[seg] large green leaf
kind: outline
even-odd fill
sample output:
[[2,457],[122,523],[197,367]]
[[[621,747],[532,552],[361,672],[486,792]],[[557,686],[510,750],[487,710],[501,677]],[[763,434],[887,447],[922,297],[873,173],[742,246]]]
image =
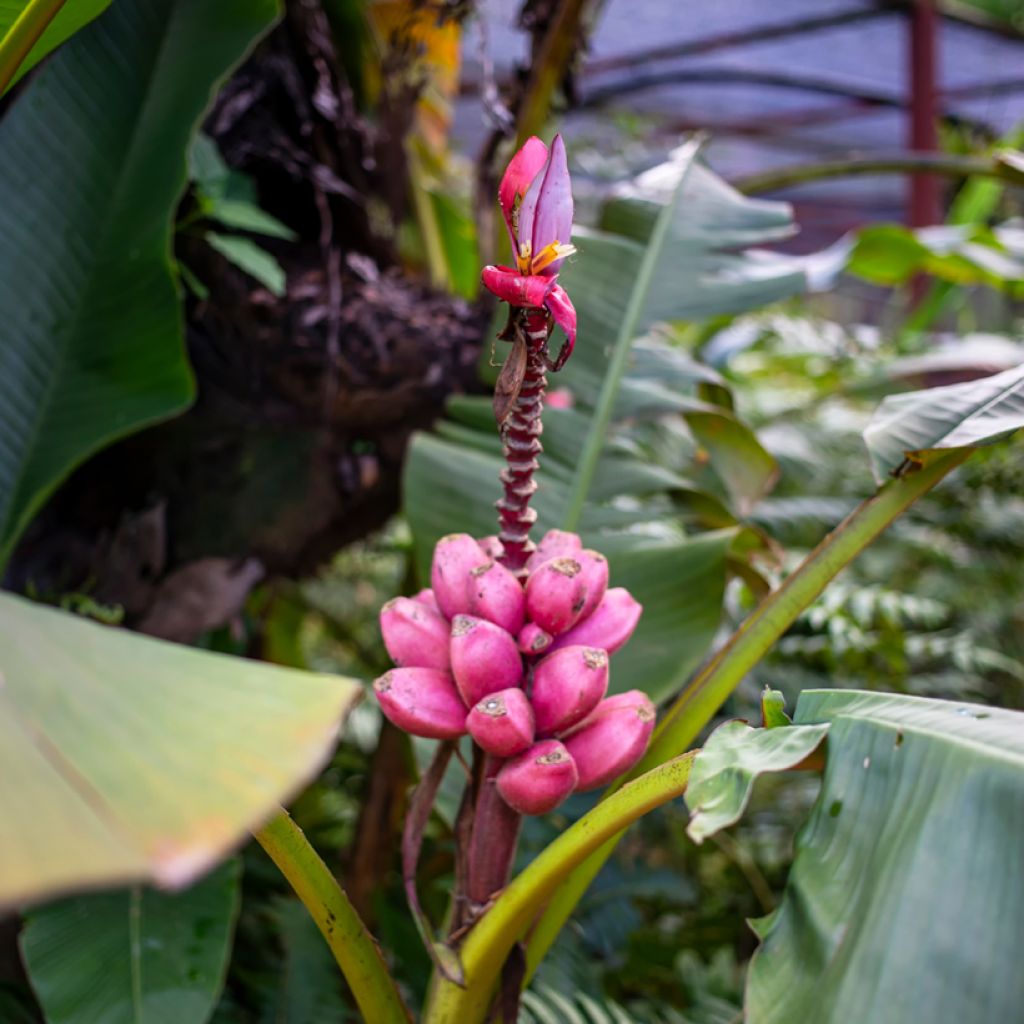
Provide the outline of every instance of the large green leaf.
[[30,912],[19,942],[32,984],[49,1024],[202,1024],[208,1019],[223,985],[239,903],[239,864],[234,859],[185,892],[168,894],[141,887],[62,900]]
[[277,14],[277,0],[135,0],[118,4],[70,40],[29,85],[0,125],[0,478],[0,562],[46,496],[77,463],[110,441],[183,409],[192,398],[193,385],[184,349],[180,306],[171,269],[169,220],[185,181],[185,149],[215,87]]
[[877,284],[888,285],[902,284],[918,273],[927,273],[954,284],[966,285],[985,284],[1013,291],[1019,290],[1024,278],[1024,253],[1021,248],[1020,229],[1011,225],[993,229],[976,223],[968,225],[942,225],[912,231],[897,225],[873,225],[859,231],[850,253],[847,270]]
[[[64,4],[22,62],[11,84],[16,81],[54,49],[95,18],[109,6],[111,0],[65,0]],[[0,0],[0,38],[1,40],[29,4],[30,0]]]
[[[648,321],[677,319],[702,320],[712,316],[752,309],[807,290],[808,280],[802,265],[766,252],[754,254],[742,250],[787,238],[797,232],[789,204],[776,201],[756,200],[741,194],[699,162],[686,175],[665,246],[659,261],[646,312]],[[620,190],[602,209],[601,229],[643,243],[648,239],[661,206],[667,201],[674,186],[675,172],[670,162],[651,169]],[[576,267],[580,275],[589,275],[588,252],[583,250]],[[574,275],[566,287],[576,284]]]
[[260,1018],[260,1024],[322,1024],[327,1021],[345,1021],[347,1017],[340,974],[331,952],[306,908],[298,900],[281,898],[272,906],[271,915],[278,930],[282,953],[280,971],[268,993]]
[[752,961],[748,978],[746,1018],[752,1024],[870,1022],[874,1024],[999,1022],[1019,1019],[1024,1001],[1024,975],[1014,954],[1024,943],[1024,743],[1024,714],[992,708],[918,698],[845,691],[806,691],[800,698],[794,719],[799,723],[829,723],[828,756],[822,790],[809,821],[798,836],[795,859],[780,908],[757,926],[763,942]]
[[171,644],[101,625],[0,593],[0,858],[0,907],[78,888],[149,878],[165,886],[184,885],[223,856],[318,770],[334,743],[341,716],[361,692],[360,684],[347,679],[301,672]]
[[1024,426],[1024,364],[995,375],[962,383],[891,396],[884,399],[864,433],[876,479],[880,483],[909,463],[921,465],[944,450],[975,447],[1000,440]]

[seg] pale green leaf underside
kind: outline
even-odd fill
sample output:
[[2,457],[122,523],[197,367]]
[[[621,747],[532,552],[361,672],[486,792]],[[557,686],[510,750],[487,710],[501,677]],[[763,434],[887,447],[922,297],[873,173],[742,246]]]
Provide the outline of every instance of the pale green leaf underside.
[[0,856],[0,906],[38,899],[57,892],[147,878],[168,886],[185,884],[225,854],[316,772],[334,745],[341,717],[362,690],[353,680],[302,672],[171,644],[100,625],[0,593]]
[[0,563],[41,502],[77,463],[115,439],[185,408],[194,388],[184,349],[180,304],[171,271],[170,219],[184,183],[187,143],[217,84],[277,14],[276,0],[133,0],[116,5],[70,40],[36,76],[0,123],[0,452]]
[[844,691],[807,691],[800,697],[795,718],[798,723],[829,723],[828,756],[822,790],[811,817],[798,836],[796,857],[779,910],[758,926],[764,939],[752,962],[747,987],[747,1020],[752,1024],[787,1024],[806,1020],[821,1024],[928,1022],[932,1024],[985,1024],[1018,1019],[1024,1000],[1024,976],[1015,952],[1024,944],[1024,723],[1021,713],[952,702]]
[[880,483],[909,461],[920,464],[939,451],[984,445],[1005,437],[1024,426],[1024,364],[995,375],[968,382],[886,397],[864,432],[876,480]]
[[[63,5],[20,66],[11,84],[19,79],[48,54],[107,8],[112,0],[66,0]],[[29,0],[0,0],[0,40],[4,37],[10,28],[28,5]]]
[[692,816],[686,832],[697,844],[739,820],[746,808],[755,782],[761,774],[791,770],[816,749],[828,731],[827,724],[754,729],[741,721],[729,721],[715,730],[694,759],[685,798]]
[[209,1018],[223,985],[240,898],[238,861],[232,860],[186,891],[168,894],[141,887],[98,894],[87,894],[52,903],[29,913],[19,942],[31,982],[49,1024],[202,1024]]

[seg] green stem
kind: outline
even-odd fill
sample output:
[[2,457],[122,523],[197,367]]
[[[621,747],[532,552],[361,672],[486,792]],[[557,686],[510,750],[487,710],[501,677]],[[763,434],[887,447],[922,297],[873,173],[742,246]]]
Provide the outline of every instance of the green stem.
[[5,91],[25,59],[50,23],[64,5],[65,0],[30,0],[0,41],[0,96]]
[[423,1020],[427,1024],[475,1024],[485,1018],[501,968],[510,950],[523,935],[540,907],[557,889],[570,871],[611,839],[617,839],[632,822],[653,809],[681,795],[685,790],[693,757],[693,751],[659,766],[615,792],[566,830],[518,875],[470,932],[460,952],[467,985],[463,988],[435,976]]
[[407,1024],[412,1019],[400,996],[378,946],[337,881],[299,828],[284,810],[253,835],[278,867],[307,909],[326,940],[350,988],[364,1020],[382,1024]]
[[[812,551],[794,573],[750,615],[728,642],[710,659],[660,721],[647,754],[634,773],[645,771],[688,747],[744,677],[843,568],[865,549],[891,522],[969,456],[971,449],[958,449],[940,454],[927,465],[886,483],[874,496],[863,503]],[[528,978],[543,958],[582,895],[614,849],[614,838],[577,867],[562,883],[531,936],[527,950]]]
[[576,531],[594,477],[625,370],[630,349],[645,306],[655,270],[661,255],[683,186],[703,144],[703,138],[698,136],[691,141],[679,158],[681,173],[671,197],[659,212],[643,255],[616,338],[600,395],[591,420],[582,453],[573,479],[562,520],[562,529]]
[[807,182],[836,177],[898,173],[928,173],[957,178],[978,176],[999,179],[1017,184],[1021,183],[1021,172],[997,158],[977,158],[908,152],[883,156],[856,158],[798,165],[738,179],[731,184],[746,195],[774,191]]
[[433,199],[426,185],[426,176],[420,156],[416,148],[416,143],[413,139],[406,145],[406,152],[411,196],[424,247],[424,252],[431,284],[438,289],[453,290],[452,276]]
[[523,145],[530,136],[540,133],[549,114],[555,92],[563,81],[580,44],[580,38],[589,0],[562,0],[556,8],[540,48],[530,63],[530,76],[517,117],[517,149]]

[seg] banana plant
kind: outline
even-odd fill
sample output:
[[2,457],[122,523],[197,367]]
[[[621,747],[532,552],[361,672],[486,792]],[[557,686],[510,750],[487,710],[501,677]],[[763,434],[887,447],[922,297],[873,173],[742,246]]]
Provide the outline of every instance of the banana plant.
[[[512,303],[505,335],[511,346],[494,401],[504,458],[496,533],[475,538],[468,532],[450,532],[433,547],[428,588],[385,606],[380,616],[385,642],[396,666],[374,684],[381,709],[399,728],[439,744],[413,798],[403,843],[403,870],[412,911],[436,967],[420,1020],[481,1022],[494,1013],[514,1020],[520,986],[528,980],[585,887],[628,826],[645,813],[686,793],[697,756],[694,835],[701,836],[740,812],[733,808],[708,826],[708,760],[691,745],[732,690],[837,573],[916,500],[962,463],[975,447],[1007,437],[1024,425],[1024,367],[978,381],[886,399],[865,435],[879,486],[757,608],[657,717],[640,680],[607,698],[609,676],[619,674],[618,651],[639,639],[632,631],[647,612],[577,531],[572,500],[563,509],[563,522],[534,544],[532,508],[546,377],[559,362],[548,298],[563,279],[559,211],[543,218],[543,201],[567,202],[557,144],[530,178],[514,162],[501,195],[518,254],[517,266],[483,278]],[[767,745],[773,769],[814,768],[843,773],[863,749],[861,735],[846,720],[896,720],[878,742],[923,751],[913,762],[924,792],[977,744],[970,736],[986,709],[903,698],[895,710],[873,695],[809,702],[798,707],[798,727],[780,729]],[[466,765],[464,796],[454,827],[457,846],[455,885],[443,935],[420,907],[416,894],[418,846],[444,771],[457,748]],[[512,879],[508,878],[521,817],[551,811],[572,791],[606,784],[618,775],[605,796]],[[925,989],[938,1020],[956,1020],[963,1004],[943,1003],[947,972],[929,972],[930,934],[890,977],[902,996]],[[808,994],[826,984],[837,992],[832,1019],[841,1020],[872,975],[858,963],[856,972],[819,977],[802,962]],[[771,971],[752,972],[748,1011],[755,1020],[783,1019],[810,996],[798,991],[786,1002],[761,982]],[[1011,753],[1004,771],[1017,801],[1024,787],[1018,756],[1020,716],[1004,712],[996,729]],[[802,942],[784,908],[765,932],[765,955],[786,958]],[[350,976],[357,1002],[373,1020],[401,1020],[403,1011],[382,1001],[382,989]],[[994,1005],[1011,1005],[1018,984],[1009,970],[986,973]],[[614,406],[626,359],[617,351],[595,415]],[[1002,896],[990,872],[970,878],[978,893],[961,897],[992,908]],[[663,240],[676,210],[670,198],[657,217],[643,263],[650,280],[651,250]],[[924,805],[915,812],[924,836],[949,824],[949,809]],[[921,845],[893,846],[890,877],[898,877]],[[565,299],[555,309],[570,331],[586,321],[577,296],[566,288],[579,316],[562,315]],[[968,951],[948,976],[966,976],[978,962]],[[875,1002],[881,1020],[894,1020],[899,1001]],[[737,790],[727,754],[717,773],[730,778],[724,802]],[[857,949],[869,949],[877,931],[860,929]],[[850,857],[875,855],[872,843],[850,847]],[[982,835],[974,841],[998,852],[1001,837]],[[1002,829],[993,814],[978,815],[979,827]],[[924,748],[934,739],[947,753],[937,761]],[[812,898],[836,900],[799,880]],[[825,757],[813,757],[826,731],[829,745]],[[533,254],[550,250],[555,259],[536,265]],[[589,476],[585,453],[577,467],[577,480]],[[743,758],[761,771],[758,748]],[[865,901],[883,899],[866,881]],[[638,316],[625,332],[627,353]],[[452,517],[451,531],[467,525]],[[640,309],[643,294],[626,308]]]
[[[780,909],[762,925],[746,994],[749,1020],[845,1020],[864,1009],[884,1024],[920,1004],[940,1024],[983,1012],[1005,1020],[1021,1002],[1020,978],[997,954],[1023,936],[1012,831],[1024,800],[1021,715],[967,705],[851,693],[804,694],[791,725],[768,698],[763,729],[729,724],[698,752],[693,745],[738,684],[842,570],[903,512],[982,446],[1007,439],[1024,425],[1024,366],[973,382],[886,398],[864,436],[878,487],[776,587],[761,579],[760,600],[736,632],[712,652],[728,572],[759,585],[749,555],[772,549],[749,516],[778,473],[773,459],[738,416],[722,379],[658,340],[659,321],[736,313],[807,289],[807,265],[747,250],[793,230],[787,207],[741,198],[699,161],[699,139],[608,202],[596,229],[574,231],[565,147],[530,139],[511,164],[498,195],[514,253],[509,265],[483,268],[482,282],[509,306],[494,403],[459,403],[438,437],[420,437],[409,464],[406,495],[425,587],[381,608],[381,631],[394,666],[372,686],[380,710],[399,729],[437,747],[411,801],[400,854],[411,917],[435,966],[418,1018],[428,1024],[515,1020],[522,991],[600,866],[633,821],[684,794],[693,810],[692,836],[701,840],[740,815],[754,778],[765,771],[818,770],[824,780]],[[22,956],[49,1022],[208,1020],[219,993],[238,908],[238,868],[229,855],[250,831],[310,914],[365,1020],[386,1024],[414,1019],[407,995],[338,879],[280,804],[325,762],[357,684],[158,643],[7,595],[0,597],[0,904],[25,909]],[[0,552],[7,553],[48,494],[78,462],[110,440],[182,409],[192,398],[169,253],[172,212],[185,181],[185,153],[214,86],[279,14],[275,3],[141,0],[118,6],[70,42],[30,85],[61,117],[45,127],[20,100],[0,127],[0,148],[25,160],[0,172],[2,307],[22,311],[0,356],[4,448],[0,466]],[[449,767],[462,774],[451,904],[443,916],[419,905],[419,848]],[[573,792],[604,790],[596,803],[512,877],[523,819],[553,811]],[[83,96],[105,115],[105,147],[75,131],[75,101]],[[916,914],[950,877],[959,884],[925,935],[909,934]],[[96,170],[98,207],[76,190],[78,165]],[[37,13],[60,6],[33,2],[20,50],[41,38]],[[48,149],[55,137],[83,147],[75,166]],[[124,394],[101,371],[121,359],[130,369]],[[900,952],[879,968],[881,936],[900,934]],[[72,266],[60,267],[47,236],[66,238]],[[89,59],[95,45],[127,56],[117,63]],[[43,218],[27,234],[19,202]],[[965,921],[973,941],[955,941]]]

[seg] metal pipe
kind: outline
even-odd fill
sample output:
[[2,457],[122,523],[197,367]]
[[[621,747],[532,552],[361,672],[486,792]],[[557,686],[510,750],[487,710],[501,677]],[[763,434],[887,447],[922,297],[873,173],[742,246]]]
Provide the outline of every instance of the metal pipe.
[[[933,0],[917,0],[910,13],[910,50],[909,54],[910,86],[909,148],[914,152],[933,153],[938,151],[938,123],[939,115],[937,89],[937,13]],[[939,181],[934,175],[917,173],[909,178],[908,220],[911,227],[917,228],[941,222],[942,214]]]

